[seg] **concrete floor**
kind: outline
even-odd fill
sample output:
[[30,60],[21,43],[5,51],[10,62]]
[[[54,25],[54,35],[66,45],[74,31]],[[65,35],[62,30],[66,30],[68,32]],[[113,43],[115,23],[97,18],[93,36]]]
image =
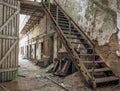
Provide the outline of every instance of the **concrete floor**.
[[[46,69],[41,68],[35,65],[35,64],[28,60],[20,58],[19,61],[20,66],[19,70],[19,74],[18,79],[10,82],[2,83],[0,85],[1,86],[3,87],[0,87],[0,91],[49,91],[47,90],[52,91],[66,91],[66,90],[57,85],[45,77],[49,76],[55,81],[59,83],[61,85],[68,89],[70,91],[93,91],[92,89],[88,88],[88,87],[85,82],[85,80],[84,82],[81,75],[80,77],[78,73],[75,73],[64,78],[57,77],[55,76],[51,76],[53,74],[47,73],[45,73],[49,70],[50,66]],[[97,91],[120,91],[120,87],[118,86],[112,86],[114,87],[98,88]]]

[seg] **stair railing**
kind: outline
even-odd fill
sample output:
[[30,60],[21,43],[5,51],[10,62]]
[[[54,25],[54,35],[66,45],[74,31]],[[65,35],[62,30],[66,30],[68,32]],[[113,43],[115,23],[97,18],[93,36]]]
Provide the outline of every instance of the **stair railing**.
[[[71,34],[71,29],[70,25],[73,24],[76,29],[80,31],[79,32],[83,35],[81,36],[85,36],[84,37],[91,46],[93,50],[93,55],[92,59],[93,63],[93,67],[92,70],[93,68],[92,72],[92,76],[94,80],[94,76],[95,62],[95,45],[94,44],[90,39],[83,31],[76,23],[66,12],[57,2],[56,0],[54,0],[54,1],[57,6],[58,8],[59,6],[59,9],[63,11],[64,15],[69,19],[69,31],[70,29],[69,34],[69,39],[71,40],[71,36],[70,38]],[[69,43],[70,42],[72,41],[69,41]],[[70,44],[71,44],[72,43],[70,43]]]
[[[66,48],[70,54],[72,59],[76,61],[75,59],[80,60],[79,56],[78,55],[75,50],[75,49],[69,47],[70,44],[71,46],[71,41],[67,41],[66,43],[65,39],[66,40],[68,39],[64,36],[61,36],[62,35],[64,35],[62,30],[61,29],[58,24],[58,12],[59,14],[58,10],[61,9],[59,10],[63,11],[64,15],[68,18],[69,22],[69,27],[70,31],[69,36],[70,34],[69,39],[71,40],[71,36],[70,38],[71,34],[71,24],[75,25],[74,26],[77,30],[77,31],[81,33],[82,35],[87,41],[91,46],[93,50],[93,55],[92,53],[93,57],[93,60],[92,58],[93,63],[92,74],[92,78],[91,76],[84,65],[82,61],[80,61],[81,67],[80,68],[82,71],[83,69],[85,73],[82,74],[87,78],[85,79],[89,82],[87,83],[91,83],[89,79],[92,79],[93,80],[92,83],[96,87],[94,75],[95,61],[95,47],[93,43],[88,37],[82,30],[74,21],[71,17],[67,15],[67,14],[63,9],[56,1],[56,0],[53,1],[56,3],[54,3],[57,7],[56,17],[56,21],[51,14],[50,9],[50,4],[51,6],[50,1],[51,0],[48,0],[44,2],[43,0],[43,5],[47,10],[49,14],[53,20],[56,24],[56,26],[59,28],[56,28],[62,32],[57,31],[58,35],[62,37],[61,38],[61,40],[64,40],[63,43],[64,45],[65,43]],[[73,53],[71,54],[71,48],[72,50]],[[77,64],[73,62],[75,65],[76,67]],[[75,54],[74,56],[71,55]],[[77,69],[79,69],[78,67]]]

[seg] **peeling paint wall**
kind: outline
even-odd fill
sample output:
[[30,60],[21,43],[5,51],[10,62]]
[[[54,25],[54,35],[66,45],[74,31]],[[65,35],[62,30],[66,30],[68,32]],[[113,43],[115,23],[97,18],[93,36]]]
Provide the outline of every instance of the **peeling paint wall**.
[[[120,48],[118,44],[118,30],[119,32],[117,25],[119,25],[120,26],[117,21],[117,13],[119,9],[120,11],[120,0],[56,0],[62,8],[66,11],[68,15],[72,17],[73,19],[80,27],[85,33],[93,42],[96,46],[96,50],[97,52],[106,63],[109,66],[115,71],[115,73],[120,75],[120,71],[116,69],[120,68],[119,66],[120,64],[120,59],[116,53],[116,51],[120,50]],[[120,21],[119,18],[118,21]],[[117,64],[119,65],[116,65]]]
[[[110,38],[112,35],[113,34],[117,32],[116,22],[114,21],[116,18],[117,17],[113,16],[107,12],[99,7],[98,6],[98,5],[93,3],[94,0],[68,0],[70,1],[66,0],[58,0],[59,3],[65,10],[74,20],[83,30],[86,34],[88,34],[90,38],[97,41],[99,45],[104,45],[109,42]],[[111,6],[114,9],[112,5],[111,4],[113,2],[109,2]]]

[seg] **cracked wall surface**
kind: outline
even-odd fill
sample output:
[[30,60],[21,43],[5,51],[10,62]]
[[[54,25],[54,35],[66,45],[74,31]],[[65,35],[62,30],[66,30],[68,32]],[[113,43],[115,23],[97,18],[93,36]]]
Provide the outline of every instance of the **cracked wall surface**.
[[[73,0],[75,1],[71,0],[67,1],[68,0],[62,0],[58,1],[59,3],[66,11],[74,20],[83,30],[86,34],[88,34],[90,38],[97,41],[99,45],[104,45],[108,43],[110,39],[111,35],[117,32],[116,21],[114,21],[116,18],[117,17],[111,14],[111,13],[115,13],[111,11],[110,13],[109,9],[108,12],[103,9],[102,10],[99,6],[98,8],[98,4],[102,4],[101,3],[102,0],[96,0],[101,2],[100,3],[96,4],[94,4],[93,0]],[[114,9],[112,5],[111,4],[113,2],[109,2],[110,4],[111,6],[110,7]],[[101,6],[104,8],[102,5]],[[109,12],[110,14],[107,13]]]
[[119,35],[118,33],[120,28],[117,27],[120,26],[118,23],[120,21],[120,17],[118,17],[119,12],[120,8],[120,0],[56,0],[60,5],[67,13],[68,15],[72,17],[72,18],[80,27],[85,33],[93,42],[96,46],[96,50],[97,52],[106,63],[109,67],[111,67],[116,74],[120,75],[120,71],[118,70],[120,67],[119,68],[120,62],[120,57],[117,56],[119,55],[115,53],[120,50],[118,42],[118,37],[120,41],[120,37],[117,36]]

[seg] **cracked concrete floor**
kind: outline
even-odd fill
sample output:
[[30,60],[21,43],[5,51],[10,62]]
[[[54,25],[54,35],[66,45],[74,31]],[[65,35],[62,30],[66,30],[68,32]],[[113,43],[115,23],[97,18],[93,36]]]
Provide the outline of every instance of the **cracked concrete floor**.
[[[59,86],[55,84],[51,81],[45,78],[47,76],[52,75],[49,73],[45,73],[49,70],[48,69],[44,69],[37,66],[33,63],[30,61],[25,59],[19,58],[19,64],[20,66],[19,70],[19,74],[18,79],[13,81],[7,82],[0,84],[1,85],[5,88],[4,90],[1,86],[0,89],[0,91],[49,91],[47,90],[52,91],[67,91],[65,90]],[[88,86],[84,82],[86,81],[82,80],[82,76],[80,76],[77,72],[64,78],[57,77],[55,76],[51,76],[52,79],[57,82],[61,85],[65,87],[70,91],[93,91],[92,89],[88,88]],[[118,86],[116,86],[111,87],[99,88],[95,91],[120,91],[120,87]]]
[[19,73],[18,79],[13,81],[7,82],[0,84],[1,85],[6,88],[6,90],[1,87],[0,86],[0,91],[49,91],[47,90],[52,91],[64,91],[63,89],[58,86],[47,79],[44,78],[45,75],[49,75],[45,73],[46,71],[46,69],[43,69],[35,65],[35,64],[28,60],[24,59],[21,59],[20,57],[19,61],[20,69],[19,67],[19,71],[18,75]]

